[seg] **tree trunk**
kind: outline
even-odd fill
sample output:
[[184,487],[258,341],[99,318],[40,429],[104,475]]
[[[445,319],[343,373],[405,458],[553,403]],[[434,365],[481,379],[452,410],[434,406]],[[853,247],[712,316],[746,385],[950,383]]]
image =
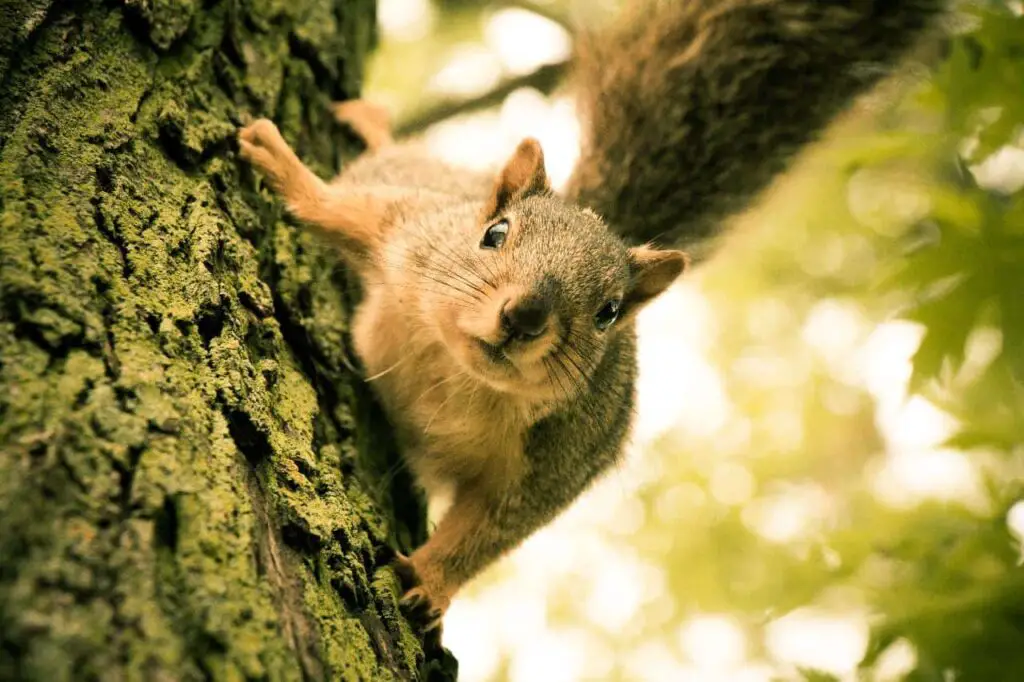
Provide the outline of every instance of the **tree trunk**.
[[0,0],[0,680],[379,680],[453,677],[454,663],[441,651],[424,652],[397,608],[397,583],[386,565],[389,545],[407,548],[424,534],[422,506],[398,470],[386,423],[353,370],[347,343],[348,283],[332,252],[285,221],[280,208],[236,156],[235,131],[244,115],[270,115],[308,163],[325,175],[337,168],[339,150],[356,148],[328,114],[328,102],[357,94],[365,56],[373,41],[374,0]]

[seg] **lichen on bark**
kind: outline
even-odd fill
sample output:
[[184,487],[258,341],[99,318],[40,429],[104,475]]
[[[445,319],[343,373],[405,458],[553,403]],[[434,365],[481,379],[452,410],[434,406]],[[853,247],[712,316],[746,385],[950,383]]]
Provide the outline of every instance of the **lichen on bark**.
[[291,225],[255,175],[238,161],[233,135],[246,115],[270,115],[308,163],[325,175],[340,167],[342,150],[356,151],[352,139],[330,119],[327,103],[358,94],[365,55],[373,43],[373,0],[126,0],[122,2],[23,0],[0,9],[0,620],[0,679],[65,680],[379,680],[453,676],[453,662],[439,651],[425,654],[397,610],[397,585],[386,565],[389,545],[406,548],[423,534],[421,509],[396,466],[386,424],[352,369],[345,324],[353,293],[334,253]]

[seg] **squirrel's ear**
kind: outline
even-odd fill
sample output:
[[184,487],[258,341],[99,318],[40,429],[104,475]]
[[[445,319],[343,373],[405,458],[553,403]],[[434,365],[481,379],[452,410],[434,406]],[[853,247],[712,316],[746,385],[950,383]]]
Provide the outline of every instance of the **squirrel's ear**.
[[631,248],[629,252],[631,275],[631,285],[625,295],[622,308],[627,315],[637,311],[671,285],[683,272],[689,264],[689,258],[686,253],[676,250],[660,250],[645,246]]
[[521,142],[496,179],[494,188],[486,206],[484,219],[489,220],[498,216],[512,200],[550,190],[550,185],[545,170],[543,152],[539,142],[533,138],[526,138]]

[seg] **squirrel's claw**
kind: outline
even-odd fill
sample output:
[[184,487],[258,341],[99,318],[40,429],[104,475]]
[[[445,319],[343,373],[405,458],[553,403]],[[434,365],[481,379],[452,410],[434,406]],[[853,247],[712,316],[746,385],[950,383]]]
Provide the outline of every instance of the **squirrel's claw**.
[[437,607],[430,593],[422,581],[412,561],[406,556],[397,552],[392,564],[404,591],[399,603],[400,608],[409,620],[423,633],[436,638],[440,637],[443,612],[441,608]]
[[410,558],[401,552],[395,551],[391,564],[401,584],[403,590],[408,590],[421,584],[421,581],[415,568]]
[[406,615],[422,632],[427,633],[441,628],[442,610],[434,606],[431,598],[424,587],[420,586],[407,591],[400,600],[400,606]]

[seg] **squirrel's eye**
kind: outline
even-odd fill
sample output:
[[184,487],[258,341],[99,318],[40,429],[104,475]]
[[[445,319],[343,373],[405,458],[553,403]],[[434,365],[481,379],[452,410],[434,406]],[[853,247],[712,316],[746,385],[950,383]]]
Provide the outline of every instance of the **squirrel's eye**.
[[605,330],[615,322],[618,317],[621,303],[621,299],[614,299],[607,302],[595,315],[595,325],[598,330]]
[[480,248],[485,249],[499,249],[505,242],[509,227],[509,223],[505,220],[501,220],[488,228],[485,233],[483,238],[480,243]]

